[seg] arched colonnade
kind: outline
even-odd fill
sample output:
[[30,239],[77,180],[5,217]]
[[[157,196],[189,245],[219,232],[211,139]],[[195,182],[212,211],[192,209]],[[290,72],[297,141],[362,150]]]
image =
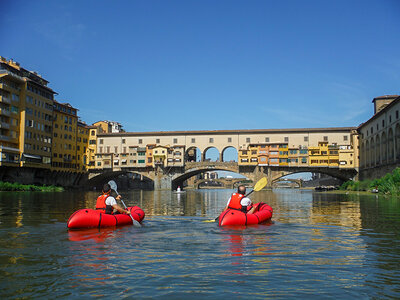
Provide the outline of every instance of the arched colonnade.
[[400,161],[400,124],[398,123],[393,126],[386,129],[376,134],[364,139],[360,144],[360,168],[368,168],[388,164],[395,163]]

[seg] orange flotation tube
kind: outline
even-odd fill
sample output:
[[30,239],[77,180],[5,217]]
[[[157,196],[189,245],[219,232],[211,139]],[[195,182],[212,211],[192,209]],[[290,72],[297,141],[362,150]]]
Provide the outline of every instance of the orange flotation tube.
[[[239,210],[233,209],[229,209],[221,213],[218,219],[219,226],[236,225],[248,225],[259,224],[267,222],[272,218],[273,210],[270,206],[265,203],[261,202],[254,205],[258,206],[253,214],[247,214]],[[248,206],[248,210],[252,209]]]
[[[66,226],[70,229],[91,228],[98,228],[114,226],[132,225],[132,220],[129,215],[125,214],[105,214],[102,210],[84,209],[80,209],[72,214],[69,219]],[[132,217],[137,221],[141,222],[145,216],[144,211],[140,207],[135,206],[126,208],[131,212]]]

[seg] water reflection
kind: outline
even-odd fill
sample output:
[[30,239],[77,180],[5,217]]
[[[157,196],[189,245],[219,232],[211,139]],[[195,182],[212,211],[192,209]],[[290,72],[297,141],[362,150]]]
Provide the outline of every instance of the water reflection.
[[345,226],[352,227],[358,230],[361,229],[361,218],[360,201],[345,201],[344,198],[339,198],[334,194],[315,194],[312,201],[311,222],[314,224],[325,224]]
[[344,298],[364,296],[368,298],[395,298],[399,295],[400,267],[400,200],[391,198],[349,194],[315,193],[310,191],[277,189],[273,191],[263,191],[251,194],[253,202],[265,202],[274,207],[273,224],[242,227],[218,227],[216,223],[205,223],[205,219],[215,218],[224,207],[232,190],[212,190],[188,191],[184,194],[174,194],[169,191],[127,191],[121,193],[127,205],[138,205],[146,211],[143,228],[126,227],[68,231],[66,225],[67,218],[77,209],[96,206],[97,192],[36,193],[0,193],[0,254],[1,298],[83,297],[90,296],[142,298],[151,296],[155,297],[176,298],[206,297],[217,298],[221,295],[229,297],[283,298],[306,297],[317,295],[322,298]]
[[69,230],[68,232],[69,240],[72,241],[79,241],[92,240],[98,243],[104,242],[106,239],[114,236],[116,227],[110,227],[106,228],[94,228],[78,230]]

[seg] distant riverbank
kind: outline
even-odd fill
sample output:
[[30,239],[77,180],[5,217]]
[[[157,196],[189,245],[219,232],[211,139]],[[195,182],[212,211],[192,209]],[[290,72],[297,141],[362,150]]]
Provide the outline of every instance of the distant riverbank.
[[0,182],[0,191],[31,191],[52,192],[60,192],[64,191],[64,187],[50,186],[25,185],[17,183],[1,182]]
[[321,193],[337,194],[341,194],[341,195],[345,194],[360,195],[377,195],[377,193],[373,193],[370,191],[361,191],[363,190],[358,191],[346,190],[333,190],[329,191],[321,191]]
[[385,176],[374,180],[354,181],[351,180],[344,183],[340,188],[340,190],[347,191],[374,191],[375,193],[390,194],[388,195],[400,196],[400,168],[397,168],[390,173],[387,173]]

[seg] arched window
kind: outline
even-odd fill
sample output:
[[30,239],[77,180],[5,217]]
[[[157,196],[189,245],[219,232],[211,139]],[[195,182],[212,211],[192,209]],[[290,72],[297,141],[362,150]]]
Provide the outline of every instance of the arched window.
[[209,147],[205,149],[203,153],[203,161],[207,161],[216,162],[220,161],[220,154],[217,148],[213,147]]
[[400,125],[398,124],[397,123],[395,130],[395,147],[396,151],[395,152],[396,156],[396,160],[400,160]]
[[380,165],[381,163],[381,155],[380,151],[381,147],[380,142],[380,137],[381,136],[377,135],[375,145],[375,155],[376,165]]
[[387,159],[387,141],[386,134],[384,131],[381,136],[381,153],[382,163],[386,163]]
[[391,162],[394,160],[394,139],[393,132],[392,128],[389,128],[388,135],[388,161]]
[[236,148],[231,146],[224,148],[224,150],[222,152],[222,161],[224,162],[228,162],[232,161],[237,162],[238,160],[238,152]]
[[370,158],[371,166],[374,166],[376,161],[375,160],[375,144],[373,136],[370,141]]

